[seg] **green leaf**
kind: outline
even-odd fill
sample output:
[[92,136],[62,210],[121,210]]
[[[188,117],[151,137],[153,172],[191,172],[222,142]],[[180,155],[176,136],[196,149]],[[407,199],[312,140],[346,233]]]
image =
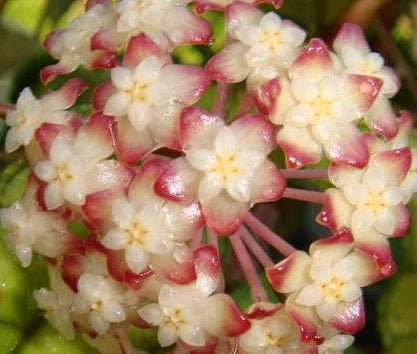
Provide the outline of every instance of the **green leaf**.
[[[396,279],[394,286],[382,297],[378,305],[379,319],[379,325],[382,339],[386,347],[390,347],[398,338],[406,336],[417,336],[417,308],[414,297],[417,292],[417,272],[411,272],[403,275]],[[406,351],[403,353],[412,353]]]
[[158,328],[157,327],[145,329],[134,326],[130,326],[128,331],[129,337],[133,345],[138,349],[153,353],[157,350],[161,348],[158,342],[157,337]]
[[22,345],[17,352],[17,354],[38,354],[42,353],[49,354],[98,354],[97,350],[92,347],[83,340],[79,333],[74,340],[70,341],[64,338],[55,330],[47,324],[44,324],[28,339]]
[[9,354],[13,352],[18,346],[24,338],[23,332],[14,326],[4,323],[0,322],[0,354]]

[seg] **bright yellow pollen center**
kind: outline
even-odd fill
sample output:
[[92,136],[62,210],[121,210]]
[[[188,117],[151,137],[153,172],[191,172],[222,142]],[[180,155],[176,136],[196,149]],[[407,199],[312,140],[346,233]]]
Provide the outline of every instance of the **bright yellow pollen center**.
[[365,206],[369,208],[374,211],[378,211],[380,208],[384,208],[386,206],[385,201],[383,197],[382,193],[372,193],[369,198],[365,204]]
[[164,314],[168,317],[165,320],[165,324],[169,324],[170,323],[175,327],[179,327],[184,324],[185,324],[185,322],[182,315],[181,310],[180,308],[176,308]]
[[330,117],[332,113],[331,105],[333,104],[333,101],[320,96],[309,102],[312,107],[313,107],[314,111],[314,115],[313,120],[324,116]]
[[73,174],[71,173],[67,165],[65,164],[63,164],[57,167],[57,175],[56,179],[62,182],[64,182],[70,180],[74,178]]
[[239,169],[236,165],[236,155],[233,153],[226,156],[220,156],[218,155],[216,156],[217,160],[215,166],[210,170],[207,172],[214,173],[220,175],[223,182],[224,183],[226,183],[229,178],[233,175],[235,175],[239,173]]
[[140,84],[136,83],[134,87],[129,92],[129,93],[131,97],[131,101],[146,101],[147,97],[147,92],[148,84]]
[[134,243],[132,242],[138,243],[142,245],[144,241],[144,240],[149,233],[149,230],[143,227],[138,221],[134,221],[131,226],[128,230],[126,230],[130,236],[130,243]]
[[325,300],[330,301],[334,301],[338,302],[342,300],[342,297],[341,292],[342,288],[346,283],[336,277],[334,277],[327,283],[322,285],[321,287]]

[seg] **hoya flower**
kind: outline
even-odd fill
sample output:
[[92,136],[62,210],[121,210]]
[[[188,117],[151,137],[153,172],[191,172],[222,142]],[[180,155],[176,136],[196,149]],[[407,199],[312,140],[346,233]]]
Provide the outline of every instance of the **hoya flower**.
[[299,330],[290,316],[288,316],[282,304],[275,304],[264,302],[260,302],[250,306],[246,313],[251,322],[251,328],[239,337],[239,345],[243,353],[248,354],[256,354],[285,353],[294,351],[301,346]]
[[[181,109],[196,102],[209,86],[210,82],[201,68],[183,65],[166,65],[166,58],[158,54],[158,50],[155,44],[146,37],[140,36],[131,39],[128,46],[126,56],[126,66],[116,67],[111,72],[112,84],[103,87],[96,92],[94,100],[97,101],[96,109],[103,109],[105,114],[117,117],[119,125],[118,130],[119,136],[117,149],[119,157],[128,163],[133,163],[154,149],[164,146],[168,146],[178,149],[177,127],[178,119]],[[142,52],[140,57],[136,51]],[[150,55],[143,54],[143,50]]]
[[116,253],[108,254],[112,275],[122,282],[130,277],[132,272],[138,274],[142,272],[148,273],[147,267],[163,278],[176,283],[185,284],[195,280],[195,271],[191,252],[183,243],[202,231],[203,221],[200,208],[197,203],[183,203],[170,201],[157,195],[153,189],[155,181],[166,166],[169,160],[159,157],[152,157],[145,161],[137,171],[135,176],[129,185],[126,195],[115,195],[111,193],[98,193],[87,197],[86,202],[82,209],[86,218],[90,224],[101,229],[103,234],[101,242],[107,249],[122,253],[123,262]]
[[237,41],[228,45],[208,62],[206,70],[213,79],[222,80],[229,82],[240,82],[247,78],[249,87],[253,87],[259,83],[267,81],[279,75],[282,71],[290,66],[299,52],[306,35],[305,31],[289,20],[282,20],[274,11],[264,14],[259,10],[242,2],[237,2],[230,5],[227,9],[227,18],[228,34]]
[[343,226],[350,227],[354,236],[371,228],[388,237],[402,235],[407,231],[409,224],[409,213],[403,202],[403,191],[401,186],[411,166],[411,153],[409,148],[394,149],[373,154],[368,165],[363,169],[356,169],[348,166],[332,165],[329,171],[329,178],[338,189],[329,189],[326,193],[327,197],[323,212],[328,224],[337,229]]
[[98,334],[103,334],[107,332],[111,323],[116,323],[124,321],[126,317],[125,311],[121,303],[124,289],[110,279],[102,276],[89,273],[83,273],[78,280],[78,292],[74,297],[72,303],[72,307],[75,312],[81,314],[88,313],[88,319],[89,323]]
[[188,345],[198,347],[204,347],[209,344],[211,338],[237,336],[245,331],[250,327],[250,323],[238,309],[236,305],[230,297],[224,294],[213,294],[218,286],[220,271],[220,265],[217,252],[212,246],[203,246],[194,251],[197,274],[197,278],[195,282],[189,285],[181,286],[164,284],[159,293],[158,302],[146,305],[137,311],[145,321],[154,326],[159,326],[158,333],[158,340],[161,346],[165,347],[174,344],[178,339]]
[[79,246],[77,238],[68,231],[66,226],[67,220],[62,216],[56,213],[49,213],[38,210],[38,205],[35,200],[38,186],[33,177],[29,181],[23,200],[14,202],[9,208],[4,208],[0,209],[0,218],[2,226],[6,229],[5,238],[6,242],[10,248],[12,248],[23,267],[27,267],[31,264],[33,251],[50,258],[54,258],[63,254]]
[[117,31],[122,33],[126,32],[133,36],[142,32],[160,46],[169,51],[180,45],[189,44],[207,44],[211,37],[212,33],[210,25],[204,20],[198,17],[187,8],[187,4],[192,0],[181,0],[177,1],[165,0],[122,0],[116,4],[116,10],[119,14],[119,18],[117,22]]
[[[40,161],[34,166],[34,173],[39,179],[47,184],[43,194],[47,210],[54,209],[62,205],[67,201],[78,206],[84,204],[86,195],[123,184],[125,180],[130,178],[129,172],[120,164],[113,160],[105,160],[114,152],[114,137],[112,127],[112,118],[97,114],[88,120],[88,122],[77,131],[74,136],[64,133],[56,135],[52,140],[47,153],[48,159]],[[45,135],[52,134],[48,131],[50,127],[45,127]]]
[[311,244],[309,254],[302,251],[296,251],[280,263],[266,269],[266,273],[269,281],[276,291],[290,294],[285,303],[286,312],[292,317],[303,330],[303,341],[309,341],[317,335],[317,331],[321,323],[325,323],[338,330],[351,335],[361,329],[364,324],[364,313],[361,287],[368,285],[384,277],[379,266],[372,257],[358,250],[352,249],[355,240],[347,229],[342,229],[332,237],[317,241]]
[[343,71],[347,73],[373,76],[381,79],[383,83],[380,92],[375,101],[372,105],[369,112],[366,116],[366,120],[369,126],[378,133],[385,135],[388,138],[392,138],[396,133],[398,128],[395,114],[388,99],[395,95],[400,87],[400,83],[398,78],[392,69],[384,65],[384,59],[379,53],[371,52],[361,28],[355,24],[346,23],[342,27],[333,44],[334,49],[339,56],[344,67]]
[[273,138],[274,130],[271,124],[260,115],[250,115],[237,119],[229,126],[225,126],[222,120],[216,116],[197,108],[191,107],[184,110],[181,117],[180,136],[185,155],[173,161],[162,174],[156,183],[155,188],[157,193],[173,200],[198,200],[201,204],[204,216],[210,227],[220,233],[229,234],[235,232],[240,225],[244,215],[253,204],[262,201],[269,201],[278,199],[282,193],[285,186],[285,180],[267,156],[274,146]]
[[59,90],[45,94],[42,98],[38,99],[34,96],[30,88],[26,87],[20,94],[15,107],[8,111],[6,117],[6,123],[10,128],[7,133],[5,144],[5,151],[9,153],[17,149],[21,146],[26,146],[33,140],[36,130],[45,122],[62,124],[66,122],[71,115],[66,109],[72,106],[75,102],[77,98],[86,88],[86,84],[82,81],[78,79],[70,79]]
[[94,0],[87,3],[87,10],[82,16],[78,17],[72,21],[67,29],[53,31],[49,34],[44,43],[49,54],[56,59],[60,59],[58,63],[47,67],[41,70],[40,76],[43,83],[47,83],[53,80],[59,75],[70,73],[74,71],[81,65],[91,68],[96,68],[109,69],[117,64],[115,53],[102,50],[91,50],[91,41],[95,33],[115,24],[116,18],[116,14],[113,10],[112,5],[110,1],[98,1]]
[[379,92],[382,82],[379,78],[362,75],[338,74],[335,70],[330,54],[325,44],[320,39],[312,39],[299,55],[289,70],[289,78],[280,78],[278,82],[279,94],[273,102],[274,106],[270,113],[270,119],[276,124],[282,126],[277,135],[277,141],[286,154],[287,163],[288,167],[300,167],[304,165],[320,161],[323,150],[332,161],[357,167],[362,167],[368,162],[368,150],[365,142],[356,126],[361,118],[366,114]]
[[74,339],[74,327],[72,321],[70,307],[74,294],[73,292],[64,282],[61,275],[60,269],[52,266],[48,266],[48,270],[50,289],[42,288],[34,291],[33,295],[38,305],[38,307],[45,311],[44,316],[54,328],[58,330],[66,339]]

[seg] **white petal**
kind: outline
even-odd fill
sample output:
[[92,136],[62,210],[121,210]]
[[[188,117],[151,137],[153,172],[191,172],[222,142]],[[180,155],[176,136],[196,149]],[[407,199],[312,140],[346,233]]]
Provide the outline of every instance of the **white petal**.
[[217,134],[214,142],[214,146],[215,150],[219,155],[224,156],[235,153],[237,146],[237,142],[232,130],[228,127],[223,127]]
[[112,300],[104,302],[104,303],[101,310],[102,317],[106,320],[110,322],[120,322],[125,320],[126,316],[124,311],[120,304],[116,301]]
[[140,132],[146,128],[148,124],[152,117],[152,112],[151,107],[144,102],[140,101],[136,101],[128,105],[127,112],[128,117],[132,125],[136,131]]
[[376,213],[375,228],[382,233],[388,235],[392,235],[395,229],[396,222],[395,218],[395,214],[389,209],[391,208],[383,208]]
[[348,302],[354,301],[355,300],[362,296],[362,292],[360,287],[356,284],[351,282],[342,287],[341,292],[342,300]]
[[186,152],[186,157],[191,166],[200,171],[206,171],[211,169],[215,167],[217,163],[217,159],[215,155],[211,150],[203,149],[193,149]]
[[164,315],[160,308],[158,304],[154,303],[156,304],[150,304],[143,307],[138,310],[138,313],[140,317],[151,325],[155,326],[159,326],[163,321],[164,319]]
[[111,78],[114,85],[118,90],[123,91],[127,91],[133,88],[134,86],[133,72],[127,68],[121,67],[117,67],[111,70]]
[[119,228],[114,228],[105,234],[105,235],[101,241],[102,244],[106,247],[110,249],[116,250],[119,249],[123,249],[127,246],[129,238],[125,231]]
[[223,183],[221,177],[216,173],[209,173],[202,178],[199,184],[198,191],[198,196],[200,201],[208,200],[218,195],[223,187]]
[[142,248],[139,244],[135,243],[131,243],[126,250],[125,254],[125,258],[126,262],[131,270],[136,273],[139,273],[143,271],[147,265],[148,261],[148,257],[147,253],[143,252]]
[[162,326],[159,328],[157,336],[159,344],[163,347],[167,347],[175,343],[177,339],[177,334],[174,327],[171,325],[165,325],[167,326]]
[[142,61],[136,68],[134,73],[135,81],[141,84],[147,84],[157,80],[160,74],[160,71],[163,65],[163,60],[155,56],[151,56]]
[[53,182],[49,183],[45,190],[45,195],[44,197],[46,206],[48,210],[51,210],[56,208],[64,204],[65,200],[62,191],[61,185],[57,182]]
[[127,112],[127,108],[130,102],[131,102],[131,98],[130,94],[123,92],[118,92],[109,97],[104,107],[103,112],[104,114],[114,116],[121,116],[126,114]]
[[325,302],[321,304],[316,306],[316,309],[317,313],[322,320],[327,322],[328,321],[336,314],[337,308],[338,303],[332,302]]
[[105,334],[108,330],[110,326],[110,324],[108,321],[104,320],[102,316],[96,311],[92,311],[89,315],[88,320],[89,318],[89,322],[94,329],[100,334]]
[[35,165],[34,170],[35,175],[41,180],[45,182],[47,182],[51,181],[55,179],[57,175],[57,173],[55,165],[50,162],[52,161],[46,160],[42,160],[44,161],[40,161]]
[[320,303],[322,299],[322,293],[320,289],[316,286],[312,285],[306,285],[300,292],[296,298],[296,302],[301,305],[308,306],[314,306]]
[[178,336],[186,343],[190,345],[199,347],[204,345],[205,341],[204,332],[200,326],[186,323],[181,325],[178,330]]

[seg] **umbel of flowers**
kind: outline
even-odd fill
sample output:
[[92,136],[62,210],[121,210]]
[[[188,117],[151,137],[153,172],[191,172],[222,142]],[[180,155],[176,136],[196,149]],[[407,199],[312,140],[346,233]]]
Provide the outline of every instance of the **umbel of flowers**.
[[[31,263],[33,250],[44,257],[51,283],[33,294],[49,323],[69,339],[78,331],[103,353],[134,353],[126,334],[129,326],[156,327],[158,343],[176,353],[342,353],[353,341],[353,335],[365,325],[365,314],[361,288],[394,274],[396,266],[387,239],[406,234],[411,219],[406,204],[417,189],[417,151],[407,146],[413,120],[407,112],[395,113],[389,100],[399,90],[399,80],[378,54],[371,51],[359,26],[344,24],[333,43],[333,51],[321,40],[313,37],[307,44],[305,30],[274,12],[263,13],[256,5],[267,2],[279,9],[280,1],[197,1],[137,0],[88,0],[84,15],[72,21],[68,28],[54,31],[45,39],[45,48],[58,62],[41,70],[40,77],[45,84],[80,67],[108,69],[110,80],[93,89],[90,117],[81,117],[70,110],[88,84],[75,77],[37,99],[27,87],[5,117],[8,128],[5,151],[24,149],[31,172],[23,198],[0,211],[7,243],[25,268]],[[317,221],[330,229],[329,235],[312,243],[308,252],[294,248],[249,212],[255,204],[282,199],[291,198],[323,204]],[[204,68],[174,63],[171,52],[181,45],[209,45],[213,30],[200,14],[208,9],[225,12],[227,38],[225,47],[209,59]],[[241,310],[227,293],[217,237],[228,237],[251,291],[253,306]],[[286,187],[288,178],[328,179],[333,186],[322,193]],[[226,106],[231,85],[245,80],[246,87],[237,116],[226,117]],[[270,303],[258,277],[258,268],[264,269],[269,283],[282,297],[283,303]],[[216,80],[217,94],[211,111],[202,110],[197,102]],[[83,241],[69,230],[69,223],[81,221],[90,233]],[[285,155],[287,169],[280,169],[268,156],[279,148]],[[264,248],[266,243],[285,257],[274,261]],[[308,166],[324,160],[329,161],[327,169],[319,170]]]

